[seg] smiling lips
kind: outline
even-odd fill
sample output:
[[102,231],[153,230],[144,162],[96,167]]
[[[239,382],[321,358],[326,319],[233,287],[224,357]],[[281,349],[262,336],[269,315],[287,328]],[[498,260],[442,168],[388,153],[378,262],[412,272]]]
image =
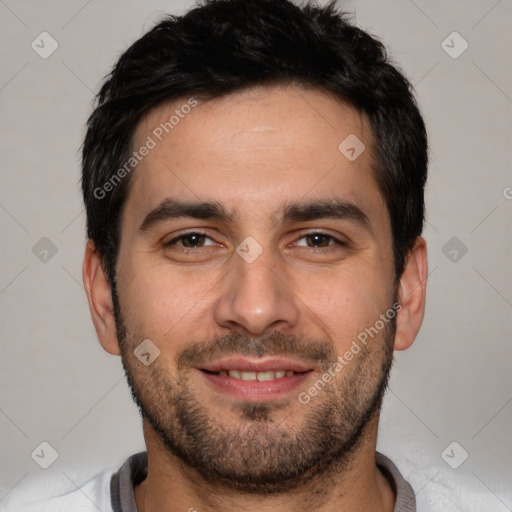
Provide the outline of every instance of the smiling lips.
[[238,379],[245,381],[254,381],[256,380],[261,382],[268,381],[285,377],[289,377],[293,376],[296,372],[289,370],[265,371],[260,372],[256,372],[236,370],[222,370],[217,373],[219,376],[224,377],[229,376],[233,378]]
[[219,360],[199,369],[209,383],[213,385],[216,389],[245,401],[271,400],[281,397],[298,387],[301,382],[313,372],[313,368],[301,362],[283,358],[250,359],[246,357],[236,356]]

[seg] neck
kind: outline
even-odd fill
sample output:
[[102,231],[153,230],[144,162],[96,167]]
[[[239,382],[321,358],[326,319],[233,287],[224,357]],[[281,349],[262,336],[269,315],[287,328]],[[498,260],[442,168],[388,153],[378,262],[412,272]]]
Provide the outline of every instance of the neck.
[[185,466],[179,459],[168,452],[146,420],[144,424],[144,433],[148,455],[148,477],[134,489],[138,512],[154,512],[165,509],[169,512],[190,511],[232,512],[242,510],[249,512],[269,512],[277,510],[284,512],[304,512],[309,511],[336,512],[340,511],[365,510],[369,512],[390,512],[394,510],[395,496],[388,481],[375,464],[375,460],[378,414],[368,423],[358,445],[352,453],[349,464],[344,464],[342,468],[333,467],[320,475],[317,475],[301,487],[290,492],[265,495],[244,493],[209,484],[193,469]]

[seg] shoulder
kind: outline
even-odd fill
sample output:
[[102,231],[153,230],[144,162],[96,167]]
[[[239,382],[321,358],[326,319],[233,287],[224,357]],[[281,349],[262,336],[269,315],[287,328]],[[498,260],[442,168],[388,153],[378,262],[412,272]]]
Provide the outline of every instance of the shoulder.
[[471,464],[471,460],[455,470],[441,459],[439,454],[430,447],[412,443],[403,443],[401,449],[393,451],[393,460],[403,476],[410,483],[415,495],[417,510],[423,512],[479,512],[491,510],[490,503],[495,503],[495,510],[506,510],[499,507],[510,499],[511,493],[501,493],[493,496],[490,490],[476,475]]
[[85,481],[81,480],[79,476],[60,472],[34,476],[29,475],[13,489],[8,494],[0,505],[0,512],[68,512],[72,510],[79,510],[83,512],[93,511],[112,512],[110,493],[110,483],[113,472],[105,472],[99,473]]

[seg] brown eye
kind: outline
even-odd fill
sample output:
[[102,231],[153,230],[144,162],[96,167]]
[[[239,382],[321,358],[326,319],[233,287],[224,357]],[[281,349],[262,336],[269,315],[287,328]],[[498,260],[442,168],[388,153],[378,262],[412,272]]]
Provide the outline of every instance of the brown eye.
[[311,247],[325,247],[331,244],[329,243],[333,237],[324,234],[316,233],[314,234],[308,235],[305,237],[308,241],[308,246]]
[[[297,244],[299,247],[316,248],[320,249],[334,246],[346,246],[347,244],[331,235],[324,233],[319,232],[317,233],[312,233],[306,234],[300,238]],[[303,240],[305,242],[299,242]]]
[[184,247],[189,247],[187,248],[201,246],[203,245],[205,236],[204,235],[195,233],[192,233],[182,236],[181,239]]
[[[199,249],[205,247],[209,245],[215,245],[215,242],[209,237],[206,234],[198,232],[191,232],[179,236],[166,243],[165,247],[175,246],[179,248],[192,249]],[[204,243],[208,240],[211,240],[212,243]]]

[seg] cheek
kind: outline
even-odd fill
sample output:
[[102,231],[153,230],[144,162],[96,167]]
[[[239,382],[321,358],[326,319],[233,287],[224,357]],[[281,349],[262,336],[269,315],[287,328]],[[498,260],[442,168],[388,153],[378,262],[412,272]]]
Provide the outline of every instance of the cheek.
[[148,338],[163,341],[168,337],[174,338],[180,333],[194,325],[197,329],[198,315],[204,320],[204,310],[211,298],[208,292],[214,293],[215,283],[220,278],[209,273],[200,273],[196,270],[193,274],[187,271],[178,270],[165,263],[153,263],[137,261],[120,269],[118,280],[120,299],[126,324],[131,327],[133,332],[137,332]]
[[345,267],[342,271],[331,276],[325,281],[326,286],[320,287],[317,279],[314,285],[308,284],[300,296],[308,297],[307,305],[328,330],[327,335],[331,337],[339,352],[343,351],[364,329],[374,325],[377,319],[391,306],[389,302],[391,295],[387,282],[383,282],[383,274],[362,272],[360,268],[353,267]]

